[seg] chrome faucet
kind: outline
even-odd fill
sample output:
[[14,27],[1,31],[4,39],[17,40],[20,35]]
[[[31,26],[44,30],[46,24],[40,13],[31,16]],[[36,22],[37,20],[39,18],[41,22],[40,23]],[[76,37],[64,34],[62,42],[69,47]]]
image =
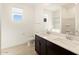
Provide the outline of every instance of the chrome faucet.
[[70,40],[72,40],[72,36],[73,36],[70,31],[66,31],[66,38]]

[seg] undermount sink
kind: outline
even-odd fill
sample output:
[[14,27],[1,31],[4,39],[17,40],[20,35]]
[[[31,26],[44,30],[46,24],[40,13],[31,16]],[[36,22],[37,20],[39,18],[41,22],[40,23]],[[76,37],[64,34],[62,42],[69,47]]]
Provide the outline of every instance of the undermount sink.
[[55,40],[60,41],[63,43],[71,43],[71,41],[74,45],[75,44],[79,45],[79,37],[73,36],[72,35],[71,39],[68,39],[65,37],[56,38]]
[[70,43],[73,43],[73,45],[79,45],[79,37],[75,36],[71,36],[73,37],[69,37],[72,39],[66,39],[70,41]]
[[[78,36],[70,35],[69,38],[71,39],[68,39],[66,35],[60,35],[54,34],[50,35],[52,34],[47,34],[46,37],[44,35],[44,38],[52,39],[51,38],[55,40],[53,41],[57,40],[55,41],[64,43],[68,44],[71,44],[74,46],[75,45],[79,45],[79,37]],[[72,44],[72,43],[73,43],[74,44]]]

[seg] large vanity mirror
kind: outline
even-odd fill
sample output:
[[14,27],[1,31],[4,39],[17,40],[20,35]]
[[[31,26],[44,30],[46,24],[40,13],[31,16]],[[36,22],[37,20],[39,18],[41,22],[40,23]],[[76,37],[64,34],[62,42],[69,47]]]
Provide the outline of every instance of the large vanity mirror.
[[[79,33],[79,4],[71,3],[62,3],[64,4],[61,3],[59,4],[51,4],[51,6],[49,9],[48,7],[44,10],[45,14],[49,15],[48,16],[47,20],[48,19],[47,25],[48,27],[47,26],[48,30],[50,28],[52,32],[54,32],[66,34],[66,33],[74,35],[78,35]],[[50,6],[50,5],[49,4],[49,6]],[[53,8],[53,6],[54,6],[54,7]],[[49,24],[51,25],[48,25]]]

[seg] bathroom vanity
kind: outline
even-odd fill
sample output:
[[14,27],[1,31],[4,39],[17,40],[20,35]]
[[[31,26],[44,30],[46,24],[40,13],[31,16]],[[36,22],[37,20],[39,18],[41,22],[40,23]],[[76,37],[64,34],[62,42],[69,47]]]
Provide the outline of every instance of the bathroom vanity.
[[[49,16],[46,16],[47,20],[47,21],[46,23],[37,25],[36,29],[38,30],[35,32],[48,32],[48,34],[46,33],[35,33],[35,49],[38,54],[43,55],[70,55],[79,54],[79,11],[78,7],[79,7],[76,3],[76,5],[74,4],[65,4],[67,5],[63,5],[63,7],[58,8],[54,11],[52,10],[51,12],[49,8],[46,8],[44,11],[45,14]],[[55,33],[50,33],[49,35],[49,32],[57,32]],[[41,19],[40,18],[39,23],[41,23]],[[69,7],[70,6],[72,7]]]
[[36,33],[35,36],[35,49],[37,53],[37,54],[42,55],[74,55],[79,54],[79,42],[76,40],[70,40],[66,39],[65,35],[63,34],[54,33],[50,34],[42,33]]

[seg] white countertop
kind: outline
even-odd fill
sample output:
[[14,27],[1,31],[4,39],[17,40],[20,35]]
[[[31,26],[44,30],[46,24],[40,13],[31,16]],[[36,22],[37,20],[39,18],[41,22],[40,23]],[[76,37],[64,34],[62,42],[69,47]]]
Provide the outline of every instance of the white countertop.
[[49,41],[58,45],[74,53],[79,54],[79,37],[75,36],[75,38],[74,36],[72,40],[67,39],[65,34],[55,33],[48,34],[44,33],[37,33],[35,34],[43,38],[44,38]]

